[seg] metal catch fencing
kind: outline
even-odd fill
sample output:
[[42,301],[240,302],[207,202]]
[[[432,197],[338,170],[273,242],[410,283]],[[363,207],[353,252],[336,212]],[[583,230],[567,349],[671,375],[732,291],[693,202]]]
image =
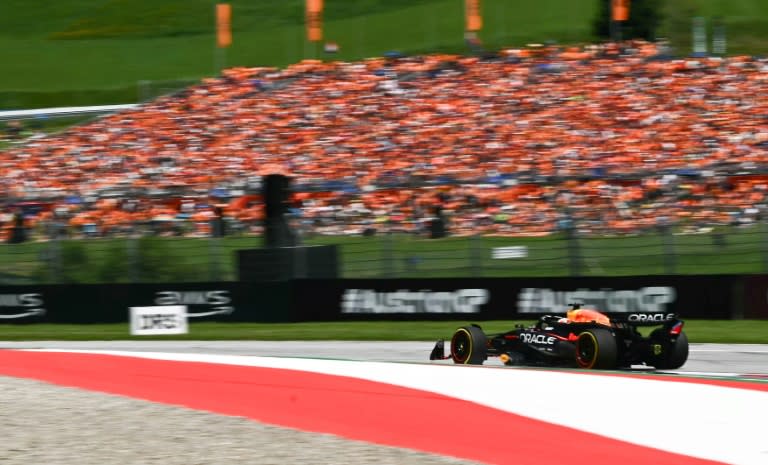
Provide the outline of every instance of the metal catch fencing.
[[[734,226],[694,231],[683,231],[668,227],[631,235],[584,235],[575,230],[566,230],[539,237],[519,237],[484,235],[451,236],[435,239],[424,233],[388,230],[349,235],[305,234],[300,235],[300,245],[338,245],[341,278],[510,277],[657,275],[694,274],[744,274],[768,272],[768,224],[758,223],[747,226]],[[237,250],[263,247],[261,235],[245,231],[234,232],[221,237],[188,237],[145,230],[114,237],[70,237],[56,235],[0,245],[0,284],[100,283],[238,281]]]

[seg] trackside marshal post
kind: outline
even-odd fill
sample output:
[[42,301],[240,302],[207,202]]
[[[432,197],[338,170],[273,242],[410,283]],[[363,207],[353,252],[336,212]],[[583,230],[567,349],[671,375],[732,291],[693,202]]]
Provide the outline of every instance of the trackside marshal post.
[[187,311],[187,307],[182,305],[170,305],[166,306],[130,307],[130,331],[131,335],[153,335],[184,334],[188,333]]

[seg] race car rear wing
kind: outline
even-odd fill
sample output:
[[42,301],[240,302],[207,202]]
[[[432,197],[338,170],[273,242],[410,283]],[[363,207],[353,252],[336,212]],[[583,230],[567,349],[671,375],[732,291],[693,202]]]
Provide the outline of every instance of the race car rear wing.
[[671,326],[680,321],[676,313],[606,313],[612,322],[619,323],[625,323],[634,326],[652,326],[667,325]]

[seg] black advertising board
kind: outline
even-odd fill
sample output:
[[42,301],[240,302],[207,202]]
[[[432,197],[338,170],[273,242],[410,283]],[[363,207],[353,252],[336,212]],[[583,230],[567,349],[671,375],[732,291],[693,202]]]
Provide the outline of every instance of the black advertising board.
[[126,284],[100,285],[0,286],[0,323],[25,323],[36,322],[81,324],[86,323],[107,323],[128,322],[129,307],[169,305],[183,305],[187,307],[187,316],[195,321],[246,322],[257,321],[284,321],[288,319],[287,311],[290,305],[291,283],[246,283],[220,282],[214,283]]
[[403,279],[381,280],[370,279],[324,280],[296,280],[292,318],[296,321],[453,319],[462,320],[530,319],[546,313],[564,312],[570,303],[579,302],[609,313],[675,313],[684,318],[729,319],[732,314],[738,276],[645,276],[641,277],[590,278],[491,278],[453,279]]
[[744,286],[744,293],[743,314],[738,316],[748,319],[768,319],[768,275],[756,275],[752,276],[747,276],[743,278]]
[[658,276],[595,278],[484,278],[458,279],[304,279],[276,282],[232,282],[149,284],[13,286],[0,286],[0,323],[104,323],[127,322],[129,308],[164,305],[185,305],[191,321],[256,322],[384,320],[492,320],[534,319],[543,314],[564,312],[570,303],[579,302],[610,314],[653,313],[675,313],[684,318],[715,319],[746,318],[768,318],[768,276]]

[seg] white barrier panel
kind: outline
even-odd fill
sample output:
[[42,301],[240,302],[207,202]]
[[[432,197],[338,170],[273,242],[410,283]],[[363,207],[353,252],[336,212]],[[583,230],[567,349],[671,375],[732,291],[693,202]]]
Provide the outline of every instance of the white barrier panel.
[[528,256],[528,250],[527,246],[508,246],[504,247],[499,247],[493,248],[492,253],[492,258],[495,259],[525,258]]
[[187,311],[187,306],[177,305],[164,306],[130,307],[130,331],[131,335],[154,335],[177,334],[184,334],[188,333]]

